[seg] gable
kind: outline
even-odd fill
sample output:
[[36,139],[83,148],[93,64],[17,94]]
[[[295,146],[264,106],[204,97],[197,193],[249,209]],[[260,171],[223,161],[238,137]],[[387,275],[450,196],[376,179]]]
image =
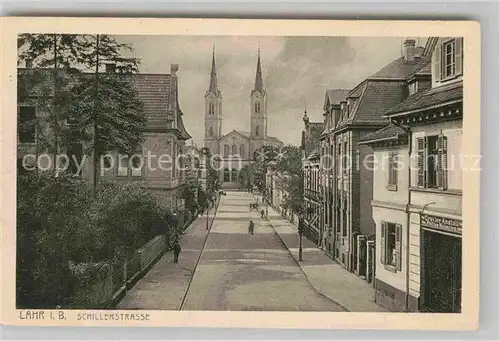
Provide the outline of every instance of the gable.
[[231,145],[236,144],[236,145],[243,144],[247,142],[248,138],[239,132],[234,130],[233,131],[227,134],[220,138],[220,145],[222,145],[227,144],[231,146]]

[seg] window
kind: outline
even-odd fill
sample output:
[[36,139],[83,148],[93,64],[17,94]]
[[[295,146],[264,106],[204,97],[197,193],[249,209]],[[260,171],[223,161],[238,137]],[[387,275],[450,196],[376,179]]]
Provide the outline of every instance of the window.
[[385,267],[388,270],[396,272],[401,270],[401,242],[402,226],[398,224],[391,223],[383,221],[381,224],[381,262]]
[[118,159],[118,163],[117,176],[128,176],[128,157],[124,157],[123,155],[119,155]]
[[36,127],[36,112],[35,107],[21,106],[19,112],[18,122],[19,128],[19,143],[35,143]]
[[255,129],[255,135],[258,136],[259,136],[259,129],[260,131],[259,127],[260,128],[258,124]]
[[210,103],[209,106],[209,115],[211,115],[215,114],[215,105],[214,103]]
[[224,145],[224,157],[227,157],[225,158],[229,157],[229,145]]
[[231,174],[231,182],[235,183],[236,182],[238,181],[238,170],[236,169],[232,169]]
[[428,136],[421,138],[417,138],[417,159],[418,163],[417,186],[424,188],[436,188],[444,190],[447,188],[447,137],[441,134],[440,135]]
[[344,209],[342,211],[342,234],[343,236],[347,236],[348,235],[347,230],[347,209],[344,205]]
[[388,180],[387,189],[390,190],[395,191],[397,190],[398,176],[398,154],[396,153],[391,153],[389,154],[388,165]]
[[233,144],[231,150],[231,155],[236,155],[237,153],[237,146]]
[[224,171],[224,178],[223,176],[224,182],[230,182],[230,173],[229,169],[225,168]]
[[255,113],[260,113],[260,104],[261,103],[257,102],[255,104]]
[[342,159],[342,163],[343,173],[345,174],[347,173],[348,163],[348,158],[347,151],[348,143],[346,142],[344,142],[343,151]]
[[443,44],[442,57],[441,63],[442,67],[442,73],[445,79],[446,78],[452,76],[455,74],[455,40],[453,40]]
[[436,82],[445,81],[462,74],[462,62],[463,58],[462,43],[462,38],[448,39],[442,43],[437,45],[433,57],[433,66],[432,64],[433,77]]
[[[79,168],[82,161],[83,151],[83,147],[81,143],[72,143],[68,145],[67,155],[69,160],[67,161],[69,162],[68,167],[68,173],[78,176],[81,176],[82,170],[80,169]],[[105,158],[104,159],[104,163],[106,167],[111,167],[107,165],[106,164],[106,160],[110,159],[107,157]]]
[[208,136],[209,135],[211,138],[213,135],[213,129],[211,125],[209,128]]
[[133,177],[138,177],[142,176],[143,161],[141,155],[133,155],[131,159],[131,172]]
[[245,148],[243,144],[241,145],[240,146],[240,156],[243,157],[244,157],[245,153]]
[[417,82],[415,81],[411,82],[408,86],[409,91],[409,95],[411,95],[417,92],[418,90]]

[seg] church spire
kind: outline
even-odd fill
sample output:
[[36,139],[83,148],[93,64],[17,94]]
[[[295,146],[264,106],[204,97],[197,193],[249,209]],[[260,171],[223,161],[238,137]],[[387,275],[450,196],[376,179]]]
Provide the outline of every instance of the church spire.
[[260,56],[260,47],[259,45],[258,52],[258,56],[256,74],[254,90],[257,91],[262,92],[264,91],[264,87],[262,77],[261,65]]
[[212,65],[211,72],[209,89],[208,91],[213,93],[216,94],[217,94],[218,90],[217,83],[216,65],[215,60],[215,44],[214,42],[213,48],[213,52]]

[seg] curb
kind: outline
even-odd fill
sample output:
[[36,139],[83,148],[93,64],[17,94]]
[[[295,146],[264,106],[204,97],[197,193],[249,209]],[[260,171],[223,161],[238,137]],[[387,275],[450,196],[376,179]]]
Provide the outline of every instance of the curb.
[[204,249],[208,239],[210,233],[218,211],[220,200],[220,199],[216,201],[218,202],[214,208],[213,216],[211,220],[210,225],[205,237],[204,241],[200,250],[200,253],[194,267],[193,268],[191,272],[191,275],[187,286],[184,292],[178,309],[177,310],[181,311],[183,308],[186,299],[190,289],[196,270],[201,259],[203,254]]
[[319,289],[316,285],[314,285],[310,278],[305,271],[302,266],[299,262],[295,257],[291,251],[286,245],[280,235],[276,230],[271,222],[270,222],[268,217],[266,218],[268,221],[270,226],[273,230],[274,233],[278,238],[283,246],[288,252],[306,278],[309,283],[317,293],[331,301],[340,307],[346,312],[351,312],[351,310],[339,303],[337,301],[330,297]]

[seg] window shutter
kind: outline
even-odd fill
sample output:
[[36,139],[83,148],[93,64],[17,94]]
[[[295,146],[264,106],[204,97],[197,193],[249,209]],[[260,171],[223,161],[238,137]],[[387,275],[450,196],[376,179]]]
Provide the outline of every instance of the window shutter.
[[439,82],[440,81],[442,77],[441,70],[441,45],[439,42],[436,46],[433,56],[433,61],[432,70],[433,78],[435,82]]
[[438,135],[437,146],[438,150],[437,159],[438,157],[437,164],[437,184],[439,189],[445,190],[447,187],[447,140],[446,136],[442,135]]
[[401,243],[402,237],[402,226],[400,225],[396,225],[396,240],[395,244],[396,262],[396,270],[401,270],[401,251],[402,241]]
[[455,74],[460,76],[463,72],[463,38],[456,38],[455,41]]
[[381,223],[381,247],[380,251],[381,259],[381,264],[386,264],[386,254],[385,243],[387,232],[387,222],[383,221]]
[[424,187],[425,183],[425,142],[424,138],[417,138],[417,164],[418,170],[417,183],[417,187]]

